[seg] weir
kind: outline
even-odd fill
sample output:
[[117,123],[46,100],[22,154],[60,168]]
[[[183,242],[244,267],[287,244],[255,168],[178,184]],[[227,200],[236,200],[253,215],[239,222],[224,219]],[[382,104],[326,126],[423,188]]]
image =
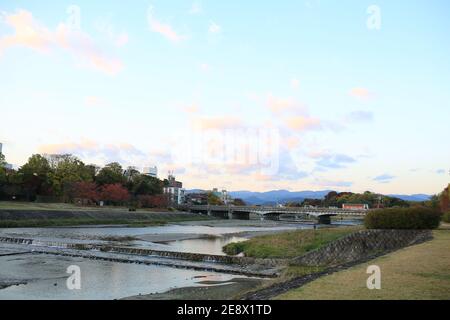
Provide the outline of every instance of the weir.
[[278,268],[287,262],[283,260],[273,259],[259,259],[247,257],[212,255],[195,253],[164,251],[142,248],[113,246],[104,244],[70,243],[7,237],[0,237],[0,242],[18,245],[31,246],[30,252],[45,254],[51,254],[64,256],[81,257],[97,260],[97,259],[117,262],[150,264],[209,271],[261,277],[274,277],[278,275]]

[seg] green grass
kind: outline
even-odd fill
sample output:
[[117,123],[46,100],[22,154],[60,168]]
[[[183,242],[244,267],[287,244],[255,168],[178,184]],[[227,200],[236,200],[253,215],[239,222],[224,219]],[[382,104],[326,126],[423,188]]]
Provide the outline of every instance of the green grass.
[[[433,231],[434,239],[421,244],[405,248],[356,266],[318,279],[297,289],[292,290],[275,298],[283,300],[289,299],[300,300],[308,299],[317,300],[327,299],[352,300],[370,300],[405,299],[409,300],[426,299],[450,300],[450,231],[444,226],[439,230]],[[365,286],[368,276],[366,272],[368,265],[378,265],[381,270],[381,290],[370,290]]]
[[[23,210],[38,211],[42,210],[49,211],[109,211],[128,211],[129,207],[127,206],[105,206],[101,207],[97,206],[82,206],[74,204],[68,203],[46,203],[26,202],[4,201],[0,201],[0,210]],[[171,210],[163,208],[157,208],[153,209],[149,208],[141,208],[136,210],[139,212],[166,212]]]
[[243,252],[245,256],[259,258],[293,258],[304,254],[312,250],[316,249],[337,239],[361,229],[361,227],[357,226],[355,227],[348,227],[332,228],[312,230],[302,230],[255,237],[249,240],[244,242],[228,244],[224,248],[224,252],[230,255],[235,255]]

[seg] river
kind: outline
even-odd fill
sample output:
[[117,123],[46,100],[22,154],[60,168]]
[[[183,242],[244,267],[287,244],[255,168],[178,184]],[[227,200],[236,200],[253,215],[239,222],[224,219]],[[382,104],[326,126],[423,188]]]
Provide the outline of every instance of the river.
[[[233,279],[247,277],[236,274],[177,268],[164,265],[151,265],[88,259],[84,257],[72,257],[49,254],[30,253],[30,246],[0,243],[0,271],[0,286],[3,282],[5,288],[0,290],[0,299],[118,299],[142,294],[159,293],[175,288],[198,286],[208,283],[222,282],[222,286]],[[224,255],[222,247],[228,243],[243,241],[254,235],[299,229],[312,228],[312,224],[268,221],[219,221],[202,221],[141,228],[119,227],[110,227],[34,228],[22,228],[0,229],[0,236],[15,238],[22,238],[51,242],[57,247],[59,243],[93,243],[126,246],[166,251]],[[67,268],[72,265],[79,266],[81,270],[82,290],[67,290]]]

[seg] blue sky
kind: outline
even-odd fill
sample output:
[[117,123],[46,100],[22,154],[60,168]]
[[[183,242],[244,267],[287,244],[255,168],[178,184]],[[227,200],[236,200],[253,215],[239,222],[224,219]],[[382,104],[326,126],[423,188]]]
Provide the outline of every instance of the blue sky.
[[[58,1],[0,1],[0,137],[8,161],[20,167],[32,153],[71,152],[90,163],[104,164],[111,161],[139,167],[158,165],[161,178],[172,169],[187,187],[264,190],[277,189],[302,190],[307,189],[368,190],[387,193],[437,193],[448,181],[450,150],[446,145],[450,131],[450,44],[448,40],[450,4],[446,1],[310,1],[133,1],[132,5],[117,1]],[[240,155],[241,144],[250,156],[242,161],[224,160],[225,149]],[[273,146],[266,159],[250,159],[251,152],[262,154],[266,145]],[[266,141],[264,135],[273,137]]]

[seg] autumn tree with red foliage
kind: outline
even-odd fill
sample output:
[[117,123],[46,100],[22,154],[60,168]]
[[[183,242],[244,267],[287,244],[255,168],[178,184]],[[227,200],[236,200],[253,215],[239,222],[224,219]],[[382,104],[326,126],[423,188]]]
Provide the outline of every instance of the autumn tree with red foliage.
[[130,195],[127,189],[122,186],[122,185],[118,183],[116,184],[111,184],[105,185],[101,188],[100,193],[100,200],[101,200],[115,204],[120,204],[125,202],[129,200],[130,196]]
[[72,185],[73,193],[74,198],[83,199],[84,199],[95,202],[99,200],[99,193],[97,187],[97,185],[93,182],[77,182]]
[[149,208],[166,208],[168,205],[168,200],[166,195],[161,194],[159,195],[141,195],[137,197],[139,204],[140,207]]

